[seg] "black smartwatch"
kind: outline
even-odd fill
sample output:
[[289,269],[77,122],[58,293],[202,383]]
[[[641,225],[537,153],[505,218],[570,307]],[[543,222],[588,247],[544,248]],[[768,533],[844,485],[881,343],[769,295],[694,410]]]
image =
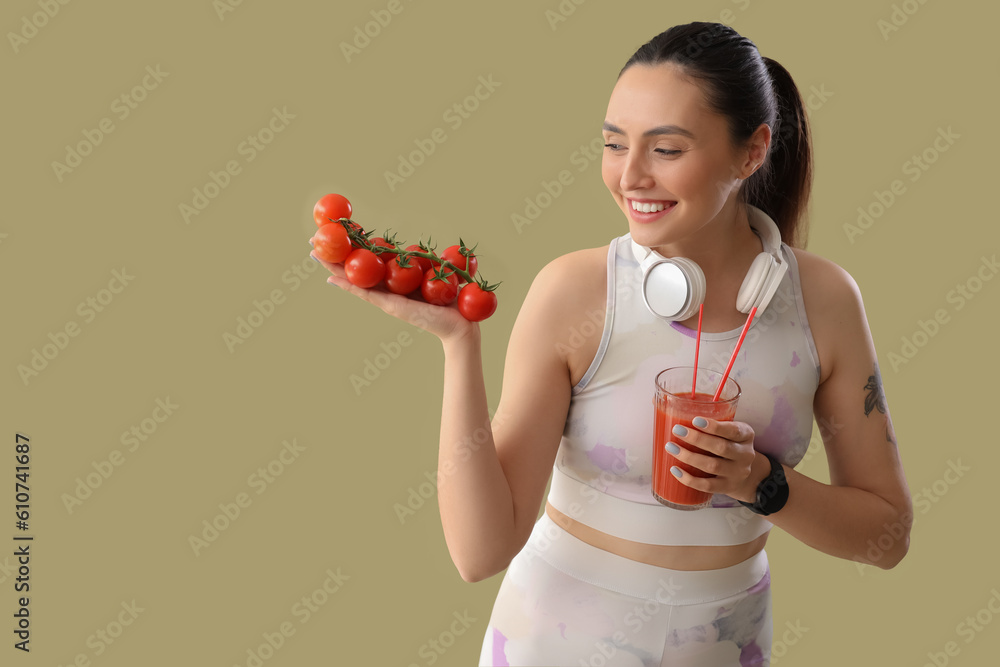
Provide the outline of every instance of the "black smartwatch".
[[737,501],[756,514],[766,516],[779,511],[785,504],[788,498],[789,492],[783,467],[777,459],[768,454],[764,454],[771,464],[771,472],[759,484],[756,491],[756,500],[752,503]]

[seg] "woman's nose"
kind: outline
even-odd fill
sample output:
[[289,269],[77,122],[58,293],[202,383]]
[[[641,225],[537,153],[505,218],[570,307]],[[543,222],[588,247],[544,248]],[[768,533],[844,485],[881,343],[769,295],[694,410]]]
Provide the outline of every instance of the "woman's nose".
[[651,185],[653,180],[647,163],[645,159],[641,154],[635,153],[630,153],[626,158],[620,181],[621,188],[625,191],[632,191],[646,189]]

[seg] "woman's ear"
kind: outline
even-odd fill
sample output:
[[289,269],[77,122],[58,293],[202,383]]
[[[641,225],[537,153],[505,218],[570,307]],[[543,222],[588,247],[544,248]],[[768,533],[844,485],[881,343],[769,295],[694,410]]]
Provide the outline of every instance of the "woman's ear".
[[742,159],[739,164],[740,178],[744,181],[760,168],[764,161],[771,142],[772,135],[769,127],[766,123],[762,123],[750,138],[747,143],[747,148],[740,154]]

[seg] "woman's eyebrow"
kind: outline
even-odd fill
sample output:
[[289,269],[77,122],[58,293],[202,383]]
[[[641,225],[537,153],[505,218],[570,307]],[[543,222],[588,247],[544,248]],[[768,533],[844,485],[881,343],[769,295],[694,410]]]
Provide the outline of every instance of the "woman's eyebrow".
[[[645,137],[657,135],[678,134],[692,139],[696,138],[694,134],[687,130],[676,125],[662,125],[649,129],[642,134]],[[603,130],[619,134],[625,135],[626,133],[614,124],[605,121],[603,125]]]

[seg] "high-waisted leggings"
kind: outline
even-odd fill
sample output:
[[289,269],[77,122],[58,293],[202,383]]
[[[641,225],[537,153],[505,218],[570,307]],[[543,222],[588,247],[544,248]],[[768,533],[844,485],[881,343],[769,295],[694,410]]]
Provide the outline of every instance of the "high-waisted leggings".
[[544,515],[536,523],[527,544],[511,562],[500,587],[482,645],[479,666],[670,667],[740,667],[769,665],[772,633],[770,581],[767,557],[763,550],[740,564],[716,570],[679,571],[630,560],[581,541]]

